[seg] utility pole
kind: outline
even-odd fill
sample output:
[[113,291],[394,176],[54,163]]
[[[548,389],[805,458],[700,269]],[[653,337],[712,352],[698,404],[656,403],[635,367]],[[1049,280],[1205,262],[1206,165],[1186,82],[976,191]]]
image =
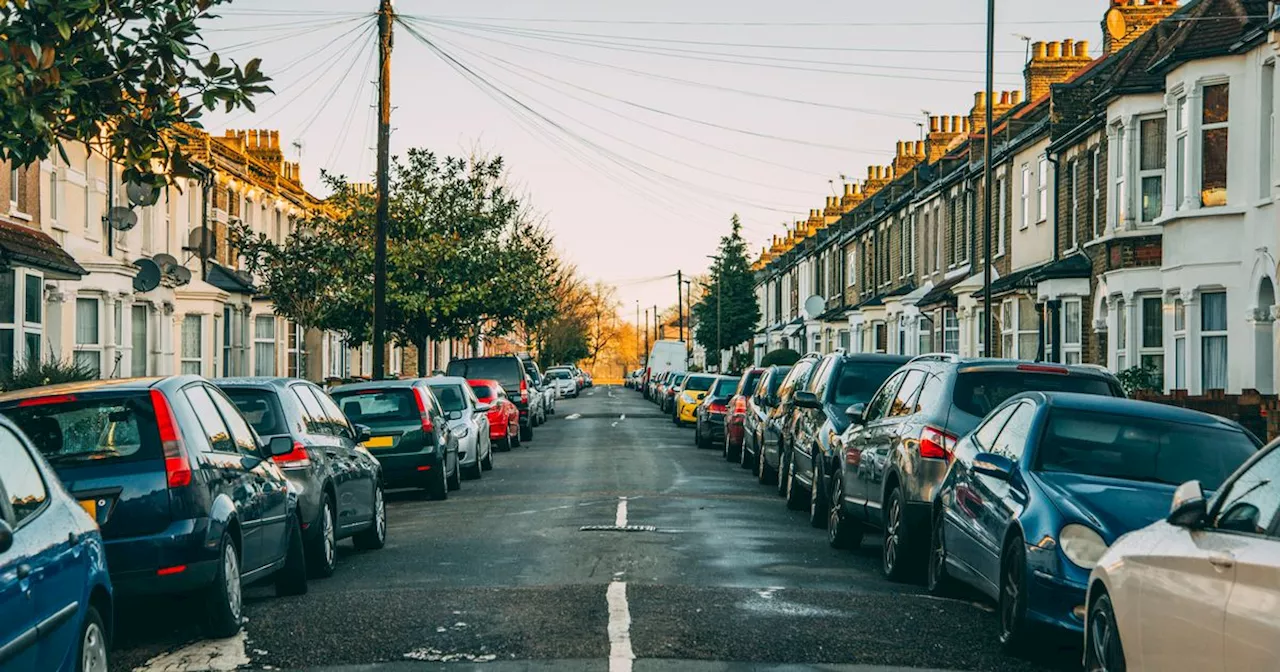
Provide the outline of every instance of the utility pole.
[[[635,325],[637,342],[637,347],[639,347],[641,341],[640,332],[640,305],[638,299],[636,301],[636,321]],[[645,367],[647,355],[647,348],[646,351],[639,353],[639,361],[641,368]]]
[[684,300],[682,292],[682,271],[677,270],[677,302],[679,318],[678,327],[678,340],[685,340],[684,331]]
[[693,344],[693,338],[692,330],[694,327],[692,323],[692,291],[691,280],[685,279],[683,283],[685,287],[685,299],[688,303],[689,327],[689,337],[686,343],[686,364],[692,362]]
[[[984,167],[984,226],[983,313],[984,357],[991,357],[993,353],[991,275],[992,277],[992,211],[993,197],[992,180],[993,176],[992,157],[993,106],[994,70],[995,0],[988,0],[987,9],[986,79]],[[1004,226],[1002,222],[996,224]]]
[[660,327],[661,319],[656,305],[653,306],[654,324],[654,341],[660,340],[664,333],[660,332]]
[[379,25],[380,83],[378,103],[379,109],[377,145],[377,200],[375,234],[372,379],[378,380],[384,378],[386,367],[386,294],[387,272],[387,235],[389,220],[389,155],[391,102],[391,57],[393,45],[393,23],[395,15],[391,0],[381,0],[379,11]]
[[649,329],[649,310],[645,308],[644,335],[645,352],[646,356],[650,352]]
[[717,282],[717,352],[718,372],[724,372],[724,363],[721,361],[723,354],[721,332],[721,285]]

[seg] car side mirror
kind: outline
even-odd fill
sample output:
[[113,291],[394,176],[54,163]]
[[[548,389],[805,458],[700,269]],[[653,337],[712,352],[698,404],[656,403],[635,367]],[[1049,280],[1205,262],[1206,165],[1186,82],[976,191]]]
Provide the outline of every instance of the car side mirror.
[[488,403],[480,402],[475,407],[476,412],[484,413],[489,411],[493,408],[492,404]]
[[293,442],[291,438],[287,436],[276,436],[271,439],[267,446],[267,453],[272,457],[276,457],[286,455],[293,451]]
[[794,393],[793,399],[796,406],[808,409],[818,409],[822,406],[813,392],[805,391],[798,391]]
[[14,538],[14,531],[7,521],[0,519],[0,554],[7,552],[13,546]]
[[1006,481],[1011,478],[1015,463],[1007,457],[990,453],[979,453],[973,457],[972,468],[973,472],[1000,480]]
[[371,438],[371,429],[368,425],[355,424],[355,432],[356,436],[355,439],[357,443],[363,443],[367,441]]
[[848,407],[845,412],[850,421],[855,425],[861,425],[865,423],[865,415],[866,405],[863,403],[857,403]]
[[462,411],[458,410],[459,411],[450,411],[446,414],[449,420],[455,420],[462,419],[463,415]]
[[1207,517],[1207,502],[1200,481],[1193,480],[1184,483],[1177,488],[1174,493],[1167,522],[1174,526],[1191,528],[1201,524]]

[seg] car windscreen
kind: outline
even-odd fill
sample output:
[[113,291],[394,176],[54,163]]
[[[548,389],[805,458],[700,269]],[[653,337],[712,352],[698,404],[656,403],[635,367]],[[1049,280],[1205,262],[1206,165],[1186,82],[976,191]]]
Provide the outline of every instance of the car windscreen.
[[33,444],[55,467],[79,463],[95,463],[154,459],[162,456],[154,408],[149,393],[122,396],[79,398],[70,397],[63,401],[48,403],[43,400],[34,400],[3,411],[31,440]]
[[1242,431],[1220,427],[1210,427],[1093,411],[1056,408],[1051,411],[1036,462],[1036,469],[1045,472],[1063,472],[1178,485],[1190,480],[1199,480],[1206,490],[1216,490],[1242,464],[1257,451],[1257,445]]
[[679,386],[683,382],[685,378],[685,374],[674,374],[669,377],[669,387],[675,387]]
[[439,403],[442,410],[448,412],[461,411],[465,409],[467,404],[463,391],[459,385],[433,385],[429,386]]
[[709,391],[715,379],[709,376],[689,376],[686,381],[683,389],[687,391]]
[[253,427],[260,436],[268,436],[288,433],[287,424],[276,394],[268,390],[230,387],[222,389]]
[[370,425],[416,422],[421,420],[421,413],[412,391],[408,388],[357,390],[348,392],[338,391],[331,394],[351,423]]
[[854,361],[844,364],[835,383],[830,397],[833,404],[843,409],[855,404],[867,403],[888,377],[899,368],[899,364],[858,362]]
[[505,386],[518,386],[519,382],[523,377],[523,367],[512,357],[496,357],[464,360],[455,360],[449,363],[446,375],[474,379],[490,379],[499,381]]
[[747,373],[739,382],[739,386],[735,392],[739,394],[750,396],[756,387],[764,371],[756,370]]
[[572,378],[571,374],[567,371],[563,370],[552,370],[547,373],[547,376],[550,378],[560,380],[571,380]]
[[716,381],[711,396],[718,397],[730,397],[734,395],[741,380],[734,378],[732,379],[722,379]]
[[1115,396],[1115,391],[1106,379],[1094,376],[1000,370],[964,372],[958,375],[955,386],[953,402],[959,409],[974,416],[983,417],[1010,397],[1026,391],[1069,392],[1090,394],[1102,396]]

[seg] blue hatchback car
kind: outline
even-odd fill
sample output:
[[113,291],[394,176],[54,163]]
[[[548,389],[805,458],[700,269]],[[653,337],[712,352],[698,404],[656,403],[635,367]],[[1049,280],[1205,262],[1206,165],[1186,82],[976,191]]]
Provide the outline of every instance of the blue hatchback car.
[[1255,437],[1234,422],[1200,412],[1152,403],[1071,393],[1029,392],[1013,397],[992,411],[975,430],[959,441],[952,464],[935,497],[928,579],[930,591],[944,593],[953,579],[970,585],[999,602],[1001,643],[1012,651],[1027,642],[1029,627],[1040,624],[1082,633],[1086,588],[1090,572],[1108,546],[1123,534],[1165,518],[1176,486],[1197,479],[1208,489],[1215,489],[1261,446]]
[[0,417],[0,612],[0,670],[21,670],[106,672],[113,613],[112,596],[103,541],[94,520],[64,489],[53,472],[9,419]]

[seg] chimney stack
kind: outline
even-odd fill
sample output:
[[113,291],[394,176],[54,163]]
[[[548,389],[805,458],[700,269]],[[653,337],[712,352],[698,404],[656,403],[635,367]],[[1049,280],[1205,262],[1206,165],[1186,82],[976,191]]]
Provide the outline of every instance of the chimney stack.
[[923,158],[923,148],[918,155],[916,147],[918,143],[915,141],[897,141],[896,154],[893,163],[893,170],[896,175],[902,175],[907,173],[915,167]]
[[[968,117],[964,118],[965,132],[980,133],[985,129],[985,92],[980,91],[975,93],[975,104]],[[1021,102],[1021,91],[1001,91],[993,93],[993,119],[998,120]]]
[[1077,72],[1089,64],[1092,60],[1086,49],[1076,49],[1074,41],[1068,39],[1064,42],[1035,43],[1033,50],[1033,57],[1024,70],[1026,83],[1026,93],[1028,101],[1035,101],[1049,94],[1051,85],[1066,81]]
[[1103,55],[1110,55],[1128,45],[1163,20],[1178,10],[1177,0],[1111,0],[1110,7],[1102,22],[1103,34]]

